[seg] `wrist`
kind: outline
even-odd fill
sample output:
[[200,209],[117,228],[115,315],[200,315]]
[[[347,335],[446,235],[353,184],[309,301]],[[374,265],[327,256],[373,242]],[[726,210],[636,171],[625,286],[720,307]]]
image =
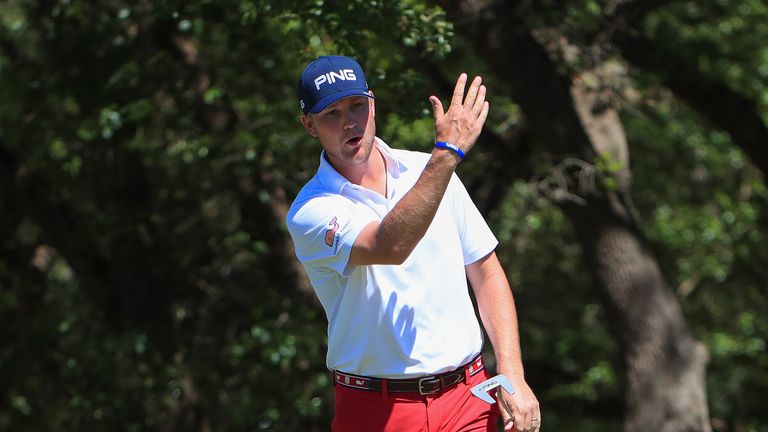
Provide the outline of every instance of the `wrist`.
[[522,364],[515,362],[506,363],[497,360],[497,369],[498,373],[503,374],[509,378],[515,377],[524,379],[525,373]]
[[450,165],[455,168],[462,160],[460,156],[455,152],[449,149],[437,147],[434,147],[432,151],[432,159],[442,165]]
[[465,153],[460,147],[455,144],[451,142],[438,140],[435,144],[436,148],[449,150],[455,153],[461,160],[465,157]]

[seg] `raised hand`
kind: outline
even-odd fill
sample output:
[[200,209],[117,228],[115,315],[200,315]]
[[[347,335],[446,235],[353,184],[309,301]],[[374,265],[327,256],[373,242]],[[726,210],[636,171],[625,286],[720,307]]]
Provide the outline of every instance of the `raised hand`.
[[469,152],[475,143],[486,120],[490,104],[485,100],[486,88],[482,83],[481,77],[477,76],[472,81],[465,97],[464,92],[468,76],[463,72],[459,77],[456,84],[448,111],[446,113],[440,100],[435,95],[429,98],[432,105],[435,119],[435,125],[436,141],[443,141],[451,143],[459,147],[465,154]]

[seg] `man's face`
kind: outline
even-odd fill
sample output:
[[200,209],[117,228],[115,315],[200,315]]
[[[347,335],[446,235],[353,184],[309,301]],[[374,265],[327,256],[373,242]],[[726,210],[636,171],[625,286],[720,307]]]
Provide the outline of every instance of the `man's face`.
[[359,165],[366,162],[371,152],[375,134],[375,112],[373,99],[362,96],[352,96],[340,100],[330,105],[319,113],[303,115],[301,121],[307,131],[313,136],[319,139],[326,153],[329,160],[337,169]]

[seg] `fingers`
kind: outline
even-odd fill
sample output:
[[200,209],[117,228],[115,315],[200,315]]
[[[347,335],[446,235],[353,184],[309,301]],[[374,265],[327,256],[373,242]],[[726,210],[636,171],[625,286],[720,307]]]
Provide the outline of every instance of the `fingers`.
[[515,430],[515,419],[514,419],[510,417],[510,418],[504,420],[504,430],[507,431],[511,431]]
[[486,89],[485,85],[481,85],[478,90],[476,98],[475,98],[473,106],[471,106],[471,110],[474,116],[477,117],[485,103]]
[[516,429],[521,432],[531,432],[530,425],[532,415],[529,409],[524,409],[518,405],[519,411],[516,416],[519,420],[517,426],[516,424]]
[[515,426],[515,430],[522,432],[539,432],[541,424],[540,412],[538,408],[530,410],[516,414],[516,416],[519,420]]
[[435,118],[435,134],[436,140],[449,142],[459,147],[466,155],[474,145],[482,129],[487,117],[490,105],[486,99],[487,91],[486,86],[482,84],[482,77],[475,76],[467,89],[467,73],[461,73],[456,83],[450,104],[445,111],[443,105],[437,97],[431,95],[430,100]]
[[531,419],[532,417],[530,413],[525,413],[527,414],[521,415],[523,417],[520,423],[520,431],[523,432],[531,432]]
[[541,426],[540,413],[538,409],[525,411],[518,409],[511,409],[503,398],[498,399],[501,405],[501,409],[504,431],[529,432],[539,432]]
[[[502,410],[502,416],[504,420],[504,431],[527,432],[539,432],[541,425],[541,415],[538,401],[531,395],[532,399],[524,398],[519,401],[520,395],[516,394],[515,396],[510,395],[506,398],[500,399]],[[505,403],[509,399],[509,405]]]
[[[468,78],[466,73],[461,73],[456,84],[449,109],[453,107],[463,107],[473,111],[475,106],[478,106],[477,112],[484,101],[486,91],[485,86],[482,86],[482,79],[480,76],[476,76],[472,81],[465,97],[464,92],[466,85],[467,78]],[[480,94],[480,100],[477,99]]]
[[450,106],[461,106],[463,101],[464,90],[466,85],[467,77],[466,73],[461,73],[457,81],[453,94]]
[[[538,430],[539,420],[534,421],[534,417],[529,413],[524,413],[520,412],[513,415],[514,422],[509,429],[518,432],[537,432]],[[505,431],[508,425],[505,422]]]
[[489,110],[489,102],[485,101],[481,109],[481,111],[477,118],[477,122],[480,124],[480,128],[485,123]]
[[514,430],[520,432],[527,432],[525,415],[521,413],[517,413],[515,416],[516,420],[517,420],[514,425]]
[[500,411],[502,417],[504,429],[506,431],[513,431],[515,424],[515,418],[512,410],[503,395],[502,389],[498,387],[496,394],[496,400],[499,405]]
[[480,87],[481,87],[482,77],[476,76],[471,83],[465,99],[464,98],[463,105],[464,107],[470,110],[472,109],[476,101]]
[[429,99],[432,106],[433,110],[434,117],[436,121],[440,120],[443,116],[444,115],[444,111],[442,103],[439,98],[432,96],[431,95]]
[[514,416],[510,416],[502,415],[503,425],[504,431],[516,431],[517,423],[516,419],[517,420]]

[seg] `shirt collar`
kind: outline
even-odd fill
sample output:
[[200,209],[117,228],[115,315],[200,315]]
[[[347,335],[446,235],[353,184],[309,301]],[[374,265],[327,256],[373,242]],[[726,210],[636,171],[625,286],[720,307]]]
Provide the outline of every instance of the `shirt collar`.
[[[345,186],[352,184],[343,176],[327,161],[325,149],[320,154],[320,164],[317,173],[318,179],[323,185],[325,189],[340,194]],[[376,144],[386,160],[388,175],[394,178],[398,178],[401,172],[408,170],[403,161],[397,158],[393,151],[384,141],[375,136]]]

